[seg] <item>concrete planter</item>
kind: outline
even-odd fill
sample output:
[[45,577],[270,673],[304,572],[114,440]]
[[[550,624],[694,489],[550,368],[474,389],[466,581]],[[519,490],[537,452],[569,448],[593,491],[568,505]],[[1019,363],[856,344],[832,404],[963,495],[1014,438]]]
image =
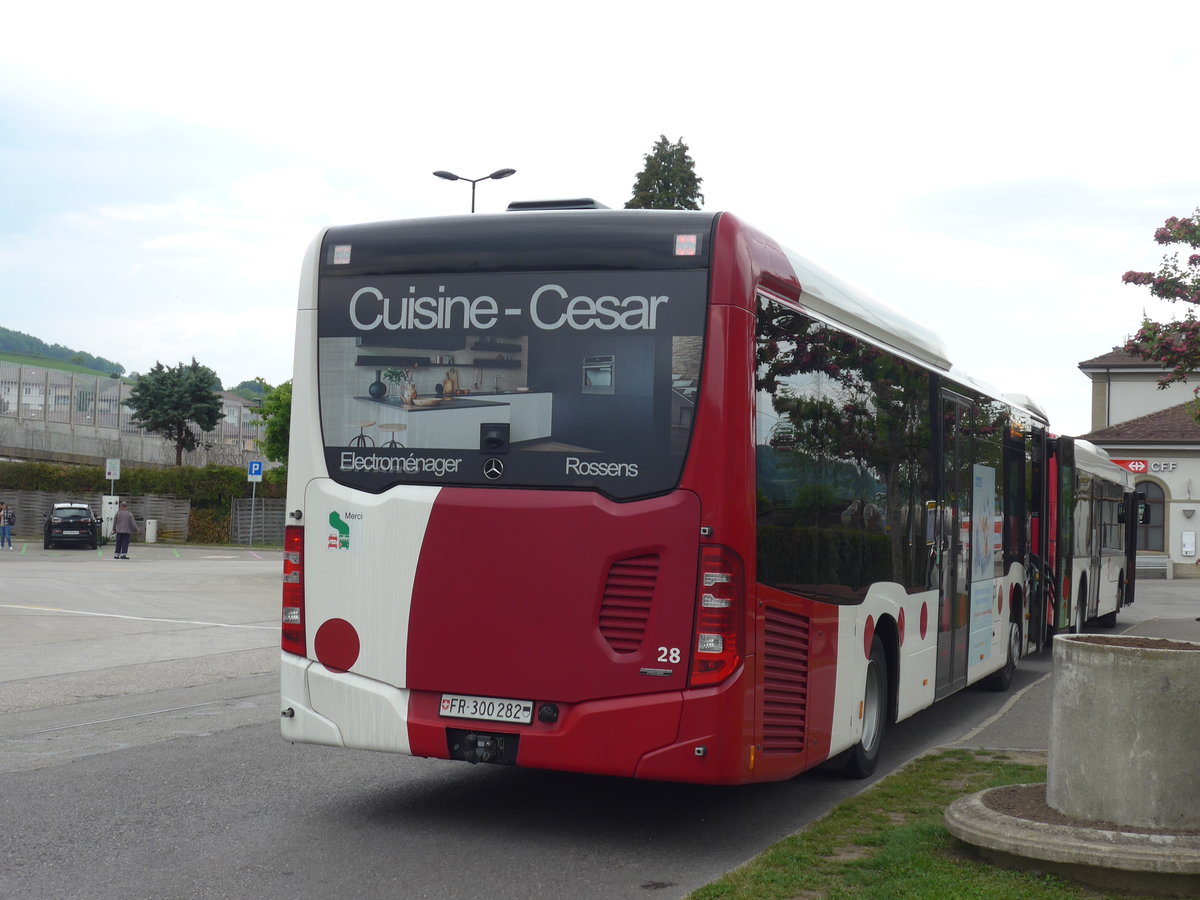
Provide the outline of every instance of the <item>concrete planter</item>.
[[1047,803],[1060,812],[1073,817],[1140,828],[1187,830],[1200,828],[1200,648],[1200,643],[1128,636],[1059,635],[1054,638],[1054,685],[1048,747]]

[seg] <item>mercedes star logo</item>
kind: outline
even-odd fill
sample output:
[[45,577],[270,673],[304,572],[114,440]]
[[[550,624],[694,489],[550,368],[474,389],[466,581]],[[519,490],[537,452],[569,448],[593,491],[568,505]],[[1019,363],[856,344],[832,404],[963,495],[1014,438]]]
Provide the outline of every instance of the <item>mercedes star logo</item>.
[[495,480],[503,476],[504,470],[503,464],[499,459],[491,458],[485,462],[483,469],[484,475],[491,480]]

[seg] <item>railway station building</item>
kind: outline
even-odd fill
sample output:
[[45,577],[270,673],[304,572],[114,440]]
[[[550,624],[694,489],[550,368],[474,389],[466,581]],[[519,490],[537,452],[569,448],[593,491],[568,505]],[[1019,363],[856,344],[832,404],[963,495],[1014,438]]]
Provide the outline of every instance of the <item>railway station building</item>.
[[1158,383],[1164,372],[1162,367],[1128,353],[1121,347],[1078,364],[1080,369],[1092,382],[1090,432],[1080,436],[1107,451],[1114,461],[1134,474],[1136,489],[1144,493],[1150,509],[1149,521],[1138,528],[1138,577],[1200,578],[1200,556],[1197,548],[1200,531],[1200,427],[1194,416],[1200,409],[1194,383],[1178,382],[1160,390]]

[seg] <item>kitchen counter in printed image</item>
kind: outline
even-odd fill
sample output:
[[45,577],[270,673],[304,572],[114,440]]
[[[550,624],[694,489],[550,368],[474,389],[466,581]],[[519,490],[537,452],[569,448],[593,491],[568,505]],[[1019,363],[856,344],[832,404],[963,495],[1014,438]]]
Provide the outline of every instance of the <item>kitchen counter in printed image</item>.
[[481,424],[509,423],[510,443],[550,437],[552,423],[553,394],[549,392],[502,392],[464,395],[447,398],[436,395],[419,395],[414,406],[407,406],[397,398],[356,397],[365,420],[376,422],[370,435],[379,446],[392,439],[389,425],[404,426],[396,430],[395,439],[407,447],[422,449],[479,449]]

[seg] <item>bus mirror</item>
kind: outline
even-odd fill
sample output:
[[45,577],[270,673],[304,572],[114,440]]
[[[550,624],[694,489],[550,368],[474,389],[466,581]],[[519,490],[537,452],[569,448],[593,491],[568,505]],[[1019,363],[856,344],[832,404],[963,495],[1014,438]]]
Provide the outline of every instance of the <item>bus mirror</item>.
[[1136,520],[1138,525],[1146,525],[1150,524],[1151,514],[1151,509],[1146,500],[1146,493],[1138,491],[1132,494],[1136,510]]

